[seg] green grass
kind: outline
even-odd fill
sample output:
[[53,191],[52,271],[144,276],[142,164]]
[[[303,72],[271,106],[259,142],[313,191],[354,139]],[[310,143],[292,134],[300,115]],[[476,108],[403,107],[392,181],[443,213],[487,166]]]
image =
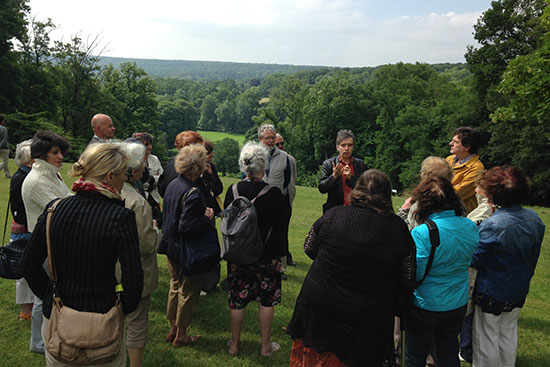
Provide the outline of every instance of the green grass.
[[205,139],[214,142],[221,140],[225,138],[230,138],[236,140],[239,144],[239,146],[241,146],[245,143],[244,134],[233,134],[224,132],[212,131],[205,131],[197,130],[198,133]]
[[[271,340],[279,342],[283,349],[268,360],[260,356],[259,329],[257,315],[257,305],[253,303],[249,305],[243,328],[241,354],[237,359],[226,356],[226,343],[230,336],[229,311],[225,294],[220,291],[201,298],[191,325],[191,332],[201,334],[202,338],[192,346],[175,349],[163,341],[169,326],[164,316],[169,281],[165,256],[159,256],[159,287],[153,296],[150,314],[149,338],[144,357],[144,366],[201,367],[215,367],[288,366],[291,341],[282,328],[286,326],[292,315],[294,304],[302,283],[311,263],[303,251],[303,241],[313,222],[321,215],[324,198],[316,188],[298,187],[290,230],[290,247],[298,267],[290,267],[287,271],[290,280],[283,282],[282,304],[276,307]],[[519,321],[518,367],[550,366],[550,314],[547,307],[550,302],[550,237],[546,235],[536,272],[531,284],[531,290]],[[0,279],[0,366],[44,366],[43,356],[28,352],[30,333],[30,323],[17,321],[18,307],[15,303],[15,281]],[[9,180],[3,178],[3,173],[0,177],[0,223],[3,224],[8,197]],[[536,207],[536,211],[550,228],[550,208]],[[66,174],[70,164],[65,164],[63,176],[68,185],[74,180]],[[237,180],[223,177],[224,188]],[[396,209],[404,200],[398,197],[394,202]],[[222,263],[222,277],[226,275],[225,263]],[[12,160],[10,167],[15,172]]]

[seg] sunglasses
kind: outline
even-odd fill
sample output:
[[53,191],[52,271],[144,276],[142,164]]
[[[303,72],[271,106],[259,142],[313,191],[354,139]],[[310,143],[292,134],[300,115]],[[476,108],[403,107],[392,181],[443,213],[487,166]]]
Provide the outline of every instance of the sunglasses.
[[277,147],[285,145],[284,144],[284,142],[277,142],[279,143],[275,143],[275,144]]

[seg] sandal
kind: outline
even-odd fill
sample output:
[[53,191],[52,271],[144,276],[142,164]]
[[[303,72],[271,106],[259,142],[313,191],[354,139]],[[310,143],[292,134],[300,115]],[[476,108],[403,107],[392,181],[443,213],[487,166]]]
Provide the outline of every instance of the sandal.
[[277,352],[280,348],[280,345],[276,342],[271,342],[271,350],[270,352],[266,354],[262,354],[263,357],[270,357],[273,353]]
[[227,343],[227,354],[231,356],[235,356],[233,357],[239,356],[240,350],[236,350],[238,351],[235,353],[230,352],[230,351],[232,344],[232,340],[229,340]]
[[175,347],[180,347],[189,345],[194,343],[199,340],[201,336],[199,335],[188,335],[185,339],[181,340],[175,339],[175,337],[172,343],[172,345]]
[[18,317],[20,321],[25,321],[31,319],[32,315],[32,311],[27,314],[24,314],[23,311],[21,311]]

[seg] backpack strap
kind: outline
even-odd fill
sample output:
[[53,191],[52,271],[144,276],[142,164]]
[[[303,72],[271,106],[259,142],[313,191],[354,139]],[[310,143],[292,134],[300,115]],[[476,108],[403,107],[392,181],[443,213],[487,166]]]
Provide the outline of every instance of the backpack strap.
[[432,266],[435,254],[435,250],[440,244],[440,239],[439,232],[437,226],[434,221],[430,220],[426,220],[425,223],[428,227],[429,231],[429,236],[431,245],[431,249],[430,254],[423,278],[416,283],[416,287],[420,286],[428,274]]
[[271,188],[271,187],[268,183],[267,185],[263,187],[261,191],[251,200],[251,203],[254,204],[255,200],[260,197],[266,194]]
[[237,198],[239,195],[238,189],[237,187],[237,183],[233,184],[232,187],[233,199]]

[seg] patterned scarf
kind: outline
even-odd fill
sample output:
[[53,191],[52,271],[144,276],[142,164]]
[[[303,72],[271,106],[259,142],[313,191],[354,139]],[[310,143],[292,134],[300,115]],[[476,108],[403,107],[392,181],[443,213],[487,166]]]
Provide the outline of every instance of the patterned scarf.
[[119,192],[111,185],[106,182],[101,182],[88,178],[81,177],[77,181],[73,183],[72,188],[73,192],[82,191],[95,191],[111,199],[115,199],[122,200]]

